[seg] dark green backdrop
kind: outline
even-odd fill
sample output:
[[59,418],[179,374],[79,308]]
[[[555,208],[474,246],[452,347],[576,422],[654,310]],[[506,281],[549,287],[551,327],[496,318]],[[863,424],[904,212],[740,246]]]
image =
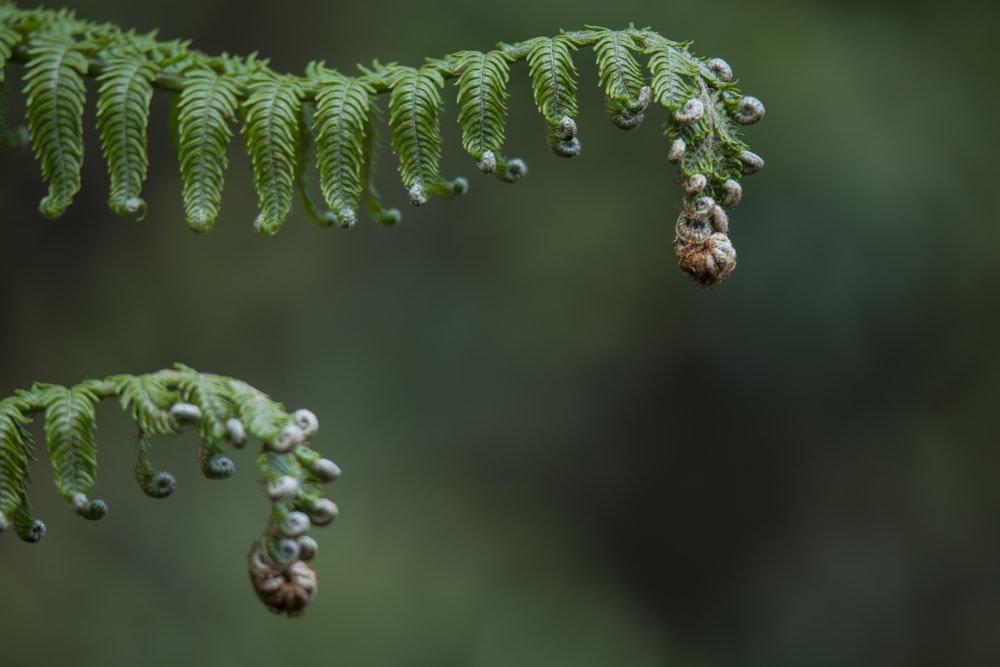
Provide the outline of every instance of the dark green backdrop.
[[[244,555],[267,514],[251,452],[236,457],[237,479],[210,483],[196,473],[193,436],[158,442],[158,460],[177,476],[180,488],[169,501],[147,499],[132,481],[133,429],[113,404],[99,409],[101,465],[97,494],[111,504],[108,519],[94,525],[75,518],[52,488],[45,456],[33,468],[32,500],[50,532],[40,545],[0,538],[0,663],[6,666],[313,664],[353,667],[497,667],[610,666],[756,667],[997,665],[1000,661],[1000,388],[997,169],[995,18],[987,3],[926,3],[673,1],[364,3],[94,0],[71,3],[80,16],[188,38],[206,52],[261,53],[276,69],[300,72],[311,58],[345,70],[374,59],[418,65],[423,58],[582,27],[644,25],[730,61],[745,91],[765,101],[768,116],[746,136],[768,167],[745,181],[744,201],[731,217],[741,265],[727,284],[709,294],[692,287],[676,268],[670,243],[679,198],[655,111],[640,130],[624,134],[605,119],[590,53],[580,53],[582,157],[568,162],[548,153],[522,65],[512,71],[508,152],[528,160],[530,176],[515,187],[478,174],[459,144],[453,93],[446,93],[445,173],[471,178],[466,198],[410,210],[396,229],[363,221],[351,232],[315,229],[297,211],[277,238],[259,239],[247,159],[235,138],[221,217],[213,234],[197,237],[184,227],[177,170],[168,146],[166,96],[154,100],[147,220],[118,219],[105,208],[106,178],[94,131],[90,132],[82,193],[64,219],[49,222],[35,212],[44,187],[30,153],[6,153],[0,158],[1,280],[0,390],[159,368],[176,361],[254,382],[291,408],[310,407],[322,422],[315,446],[345,469],[330,493],[342,509],[335,526],[318,531],[321,595],[306,617],[292,622],[270,615],[255,601],[245,573]],[[378,183],[389,205],[406,206],[388,155]]]

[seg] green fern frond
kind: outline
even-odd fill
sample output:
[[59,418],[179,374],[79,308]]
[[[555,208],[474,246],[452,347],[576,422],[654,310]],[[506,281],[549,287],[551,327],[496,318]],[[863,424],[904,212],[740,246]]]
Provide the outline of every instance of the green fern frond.
[[689,83],[690,77],[696,76],[697,70],[684,50],[685,45],[656,37],[649,38],[649,60],[647,66],[652,76],[651,85],[654,101],[672,111],[676,111],[689,99],[697,93],[696,89]]
[[233,120],[238,103],[238,87],[230,74],[218,74],[209,68],[199,68],[186,73],[184,86],[176,100],[177,108],[177,142],[180,169],[183,181],[183,198],[188,225],[196,232],[209,231],[214,225],[220,207],[225,169],[228,165],[226,150],[233,133],[228,123]]
[[70,388],[47,385],[37,385],[30,391],[41,396],[45,409],[45,434],[56,485],[60,493],[72,503],[77,513],[87,519],[100,519],[106,514],[106,507],[103,501],[87,498],[96,481],[97,463],[97,445],[92,433],[96,425],[94,405],[98,398],[88,386],[80,385]]
[[12,16],[15,10],[11,5],[0,5],[0,83],[5,82],[5,73],[6,63],[10,58],[14,48],[20,41],[21,34],[8,25],[6,21]]
[[243,105],[244,122],[242,130],[253,167],[260,212],[254,224],[263,235],[271,235],[277,232],[291,209],[295,178],[296,151],[300,130],[299,123],[303,93],[300,83],[295,78],[262,73],[250,79],[248,86],[250,91]]
[[[183,426],[193,426],[199,436],[198,454],[202,470],[208,478],[228,477],[235,467],[222,453],[224,447],[243,448],[250,434],[263,440],[258,462],[271,508],[263,535],[254,541],[250,567],[251,580],[262,601],[274,612],[300,616],[316,594],[316,577],[306,562],[316,554],[316,542],[307,534],[310,527],[326,525],[337,516],[336,504],[322,496],[319,485],[339,477],[339,467],[307,446],[318,429],[318,420],[308,409],[289,413],[264,393],[237,379],[199,372],[179,364],[173,369],[140,376],[118,375],[101,380],[89,380],[71,387],[41,383],[0,401],[0,532],[12,523],[21,539],[37,542],[45,533],[45,525],[33,518],[27,494],[32,447],[31,436],[25,428],[33,413],[44,412],[44,430],[57,488],[72,503],[78,514],[91,520],[103,517],[108,509],[103,501],[86,498],[96,479],[95,405],[98,400],[115,397],[139,427],[135,472],[143,492],[157,498],[168,496],[175,488],[174,477],[153,467],[149,455],[151,435],[179,432]],[[279,591],[273,587],[276,577],[288,584]]]
[[313,127],[316,139],[318,165],[321,190],[328,206],[337,215],[337,223],[344,228],[354,224],[363,188],[362,182],[365,151],[364,141],[373,89],[366,77],[349,77],[317,65],[312,71],[319,81]]
[[317,152],[315,136],[313,128],[315,103],[311,101],[304,101],[300,109],[299,140],[296,156],[296,182],[304,209],[308,218],[315,224],[321,227],[329,227],[337,222],[337,215],[326,207],[322,199],[322,194],[317,191],[319,178],[317,162]]
[[599,74],[599,83],[605,90],[607,114],[618,127],[625,129],[633,129],[639,125],[649,104],[650,92],[641,67],[632,54],[632,50],[637,48],[630,34],[626,32],[592,27],[599,35],[593,46],[595,52]]
[[82,77],[88,68],[87,58],[76,49],[76,42],[71,35],[59,32],[39,32],[30,43],[29,60],[24,78],[27,110],[28,127],[43,176],[49,182],[49,193],[40,203],[39,209],[46,217],[55,218],[62,214],[80,189],[81,181],[80,175],[84,153],[82,119],[85,102],[85,88]]
[[27,404],[18,397],[9,397],[0,401],[0,531],[5,530],[19,512],[30,517],[30,504],[27,493],[27,486],[30,482],[29,464],[33,459],[33,441],[26,427],[31,421],[25,414]]
[[175,434],[181,430],[176,418],[170,412],[170,408],[181,400],[178,391],[169,388],[164,377],[153,374],[136,376],[130,375],[115,376],[109,379],[120,398],[121,407],[129,413],[132,419],[144,433],[157,434]]
[[152,83],[158,68],[140,52],[117,52],[110,57],[106,69],[98,78],[101,83],[98,93],[97,118],[101,136],[103,153],[107,162],[110,180],[109,208],[121,215],[136,215],[142,220],[146,212],[146,203],[140,196],[148,165],[147,146],[147,128],[153,89]]
[[408,189],[410,201],[413,205],[424,205],[432,195],[448,199],[464,191],[464,183],[460,180],[450,184],[440,176],[441,138],[439,123],[439,115],[442,102],[439,90],[444,86],[444,79],[440,69],[432,62],[419,68],[396,66],[389,67],[387,75],[392,87],[389,102],[389,124],[392,130],[392,149],[400,161],[399,171],[404,186]]
[[[97,110],[112,183],[111,207],[118,212],[141,211],[139,192],[145,172],[145,137],[150,87],[172,91],[171,137],[180,161],[187,223],[198,232],[210,230],[218,214],[235,110],[243,109],[242,130],[253,167],[260,211],[255,224],[262,234],[276,233],[290,209],[293,188],[298,187],[308,216],[321,225],[354,223],[362,197],[371,217],[390,224],[400,213],[382,208],[374,178],[380,119],[377,95],[388,94],[388,123],[399,172],[413,204],[423,204],[432,196],[451,197],[466,191],[465,179],[448,182],[441,177],[441,90],[446,80],[456,79],[463,147],[484,170],[510,183],[527,173],[523,161],[503,156],[510,65],[527,60],[534,101],[546,122],[547,143],[558,156],[571,157],[581,152],[577,132],[577,73],[571,52],[588,46],[594,49],[607,112],[614,124],[627,130],[639,126],[653,100],[668,112],[662,130],[670,141],[668,161],[679,165],[685,217],[700,202],[697,238],[706,237],[707,211],[734,208],[741,198],[741,178],[763,167],[763,160],[742,141],[740,127],[758,121],[765,114],[760,100],[740,93],[724,60],[696,58],[685,43],[670,40],[647,28],[618,30],[596,27],[497,46],[490,52],[462,51],[426,61],[420,68],[377,64],[352,78],[313,63],[302,76],[279,74],[257,57],[208,56],[182,41],[160,42],[155,36],[126,33],[112,24],[96,25],[77,20],[71,12],[26,11],[0,4],[0,66],[9,60],[26,64],[29,130],[51,192],[41,205],[47,216],[61,214],[79,188],[82,148],[80,117],[85,99],[81,75],[100,75],[103,87]],[[713,230],[728,234],[726,213],[716,213]],[[0,132],[5,144],[17,145],[17,132]],[[312,193],[317,182],[326,206]],[[645,71],[636,58],[646,56]]]
[[578,105],[576,97],[576,68],[571,56],[571,50],[577,49],[576,45],[567,34],[561,34],[551,38],[543,37],[529,40],[527,58],[535,103],[547,123],[547,130],[550,146],[557,155],[568,157],[577,155],[580,149],[576,134],[575,118],[578,112]]
[[494,50],[487,53],[468,51],[456,54],[459,75],[457,83],[458,90],[459,120],[462,130],[463,146],[485,174],[495,171],[497,159],[504,142],[504,127],[507,113],[506,104],[507,94],[506,89],[509,79],[509,63],[503,51]]

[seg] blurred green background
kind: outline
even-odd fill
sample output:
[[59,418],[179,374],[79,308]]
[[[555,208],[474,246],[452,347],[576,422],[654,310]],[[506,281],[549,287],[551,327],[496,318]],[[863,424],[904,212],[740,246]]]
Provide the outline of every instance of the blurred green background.
[[[745,181],[744,201],[730,218],[741,265],[727,284],[706,294],[677,271],[670,243],[679,198],[656,111],[633,133],[622,133],[605,119],[591,53],[579,53],[583,155],[567,162],[548,152],[522,64],[512,70],[508,153],[525,158],[531,173],[514,187],[480,175],[460,147],[453,92],[446,95],[444,172],[471,178],[466,198],[405,210],[402,224],[384,229],[365,219],[352,231],[314,229],[298,210],[277,237],[263,240],[251,230],[257,208],[239,135],[234,139],[222,212],[214,233],[195,237],[182,222],[179,175],[168,145],[166,95],[154,99],[145,222],[116,218],[105,206],[107,180],[90,109],[83,190],[62,220],[44,220],[35,209],[45,189],[30,153],[6,153],[0,163],[1,283],[0,390],[161,368],[175,361],[248,380],[292,408],[309,407],[321,418],[315,447],[341,464],[345,476],[328,490],[342,510],[336,525],[318,531],[320,595],[306,617],[291,622],[265,612],[248,585],[244,557],[267,516],[251,452],[236,456],[237,477],[224,483],[199,478],[192,435],[156,443],[156,462],[177,475],[179,490],[167,501],[147,499],[133,481],[133,428],[114,404],[99,408],[101,467],[96,495],[110,503],[110,517],[94,525],[74,517],[54,491],[44,452],[33,469],[32,501],[50,531],[38,546],[0,538],[0,665],[332,664],[353,667],[647,666],[740,667],[1000,665],[1000,333],[996,145],[995,10],[986,3],[698,1],[365,3],[83,0],[69,3],[81,17],[189,39],[206,52],[261,53],[278,70],[300,72],[312,58],[347,71],[375,59],[419,65],[423,58],[592,25],[649,27],[731,63],[744,91],[765,101],[768,116],[745,135],[768,167]],[[388,154],[378,183],[388,205],[406,205]]]

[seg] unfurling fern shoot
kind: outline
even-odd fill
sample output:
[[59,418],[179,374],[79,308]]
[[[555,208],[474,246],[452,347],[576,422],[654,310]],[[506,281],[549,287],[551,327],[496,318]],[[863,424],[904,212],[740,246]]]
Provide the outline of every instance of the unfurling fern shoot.
[[[689,43],[672,41],[649,29],[595,27],[498,46],[486,52],[467,50],[428,60],[419,67],[375,63],[350,74],[312,62],[301,77],[275,72],[257,57],[209,56],[186,45],[78,20],[71,13],[21,9],[0,4],[0,82],[13,62],[25,63],[28,130],[50,192],[39,205],[46,216],[60,216],[79,189],[83,156],[82,115],[85,102],[84,76],[98,76],[97,116],[111,183],[109,205],[115,212],[142,217],[147,207],[139,194],[147,168],[146,137],[150,98],[154,87],[173,91],[173,135],[183,182],[183,201],[188,224],[196,231],[210,231],[218,216],[227,161],[226,152],[237,118],[252,165],[259,212],[254,225],[264,235],[276,234],[288,216],[297,188],[310,218],[322,225],[353,226],[362,203],[376,221],[391,223],[399,220],[399,211],[382,209],[373,178],[380,120],[377,96],[388,95],[388,123],[399,174],[412,204],[422,205],[433,197],[451,198],[467,190],[465,178],[445,179],[440,175],[442,90],[449,79],[455,79],[462,144],[481,170],[513,184],[527,173],[524,161],[504,156],[507,89],[513,65],[526,60],[535,104],[544,119],[548,143],[557,156],[579,155],[576,52],[592,47],[609,117],[620,129],[638,128],[654,102],[665,109],[664,132],[668,140],[667,162],[679,165],[685,207],[704,195],[730,209],[741,199],[732,195],[741,178],[760,169],[764,161],[741,140],[741,128],[764,117],[763,103],[737,90],[730,65],[719,58],[701,59],[690,52]],[[686,271],[695,283],[708,288],[720,283]],[[705,178],[705,186],[693,191],[692,179]],[[692,226],[689,219],[677,221],[678,231]],[[16,133],[3,133],[13,142]]]

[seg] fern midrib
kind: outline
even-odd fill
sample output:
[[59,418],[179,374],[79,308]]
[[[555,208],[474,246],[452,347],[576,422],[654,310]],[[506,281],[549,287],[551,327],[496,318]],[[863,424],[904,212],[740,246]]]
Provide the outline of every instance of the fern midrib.
[[[203,147],[207,144],[207,140],[211,126],[211,121],[214,110],[210,101],[214,99],[218,88],[221,84],[219,77],[215,77],[211,83],[212,93],[203,102],[203,108],[198,115],[199,129],[199,146]],[[209,159],[210,152],[205,150],[198,150],[197,177],[194,182],[201,184],[205,179],[205,175],[210,171]],[[206,207],[209,195],[205,188],[199,187],[196,189],[199,203],[198,207],[202,209]]]
[[[334,152],[337,177],[337,183],[353,183],[353,178],[346,180],[343,176],[347,168],[344,147],[349,144],[350,132],[345,132],[344,122],[348,96],[355,81],[349,78],[347,84],[344,88],[343,94],[339,97],[336,109],[336,148]],[[348,202],[339,201],[338,205],[342,207]],[[339,216],[341,215],[341,211],[334,211]],[[353,177],[354,173],[349,175]]]
[[618,80],[618,85],[621,91],[627,96],[630,94],[627,79],[625,75],[625,66],[623,65],[624,59],[621,54],[626,51],[626,48],[620,45],[619,41],[620,37],[620,33],[616,31],[611,33],[611,40],[613,41],[614,65],[613,70]]

